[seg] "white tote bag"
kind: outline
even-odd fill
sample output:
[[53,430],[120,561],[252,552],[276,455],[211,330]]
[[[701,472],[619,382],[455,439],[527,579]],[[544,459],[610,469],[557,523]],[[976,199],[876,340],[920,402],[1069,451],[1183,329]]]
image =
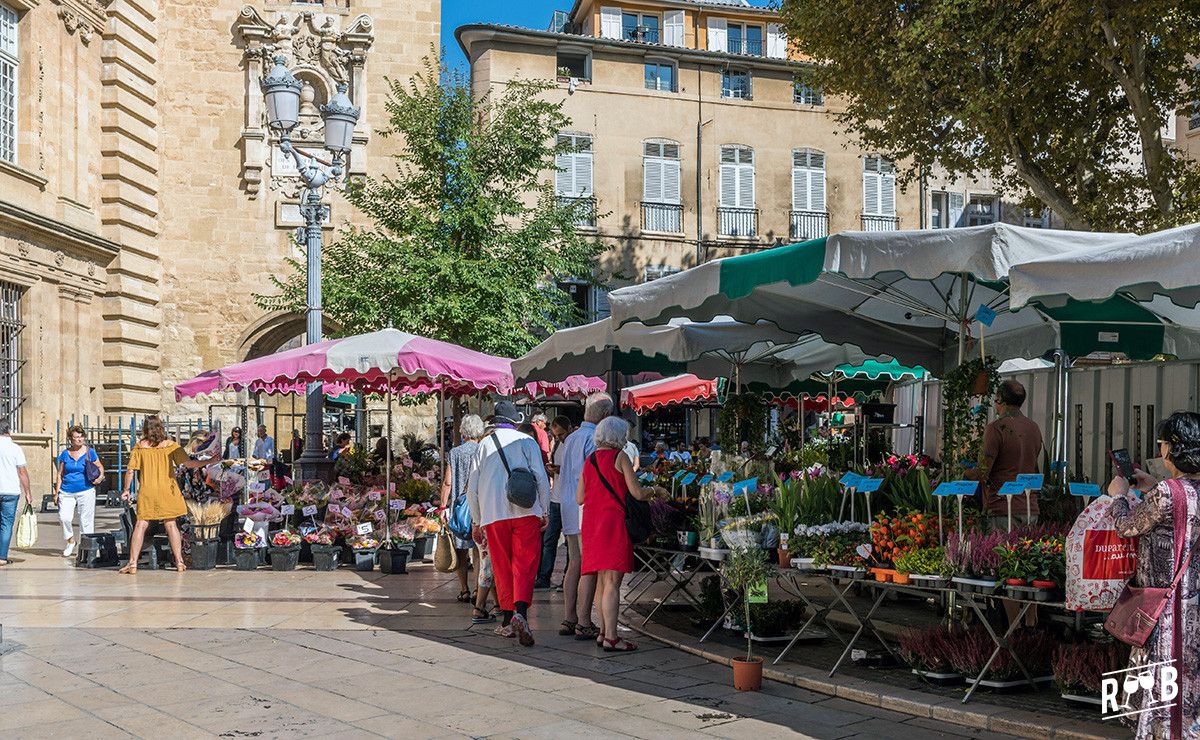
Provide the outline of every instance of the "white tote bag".
[[15,542],[15,547],[19,549],[30,549],[36,545],[38,537],[38,522],[31,503],[26,502],[16,523]]

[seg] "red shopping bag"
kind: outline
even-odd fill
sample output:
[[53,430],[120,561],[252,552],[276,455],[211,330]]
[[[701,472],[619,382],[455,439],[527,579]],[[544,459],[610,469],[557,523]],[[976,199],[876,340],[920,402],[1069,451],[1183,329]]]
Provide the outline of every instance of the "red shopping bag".
[[1087,506],[1077,519],[1066,538],[1066,605],[1067,609],[1104,611],[1112,608],[1126,581],[1134,574],[1136,567],[1137,538],[1124,538],[1117,535],[1112,518],[1107,513],[1113,498],[1102,495]]

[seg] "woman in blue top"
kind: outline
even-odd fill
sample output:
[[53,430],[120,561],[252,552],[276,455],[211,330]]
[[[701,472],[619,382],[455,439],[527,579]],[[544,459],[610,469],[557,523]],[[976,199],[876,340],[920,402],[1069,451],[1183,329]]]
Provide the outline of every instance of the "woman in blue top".
[[[77,544],[73,532],[73,522],[75,511],[79,509],[80,527],[82,534],[94,533],[95,487],[103,478],[104,470],[94,450],[85,444],[85,433],[81,426],[75,425],[68,430],[69,447],[61,452],[57,459],[58,482],[54,495],[66,543],[62,555],[67,558],[73,555]],[[88,480],[86,469],[90,461],[99,472],[92,480]]]

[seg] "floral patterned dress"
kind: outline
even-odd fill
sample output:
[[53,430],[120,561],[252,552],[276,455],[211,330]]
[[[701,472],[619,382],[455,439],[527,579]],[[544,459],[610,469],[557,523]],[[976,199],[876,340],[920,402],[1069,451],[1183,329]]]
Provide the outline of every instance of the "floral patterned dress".
[[[1158,663],[1172,658],[1174,630],[1182,630],[1182,665],[1179,678],[1183,705],[1184,738],[1200,738],[1200,586],[1200,552],[1192,558],[1187,572],[1181,580],[1182,624],[1175,625],[1173,604],[1168,605],[1145,648],[1133,648],[1130,666]],[[1123,537],[1139,537],[1136,583],[1144,587],[1168,588],[1175,576],[1172,493],[1163,481],[1140,501],[1131,503],[1127,498],[1115,498],[1110,508],[1117,534]],[[1132,716],[1130,722],[1136,721],[1136,737],[1141,739],[1170,737],[1171,709],[1167,707]],[[1188,494],[1186,546],[1197,547],[1200,534],[1200,481],[1180,479]],[[1140,706],[1148,702],[1142,689],[1131,700],[1131,706]]]

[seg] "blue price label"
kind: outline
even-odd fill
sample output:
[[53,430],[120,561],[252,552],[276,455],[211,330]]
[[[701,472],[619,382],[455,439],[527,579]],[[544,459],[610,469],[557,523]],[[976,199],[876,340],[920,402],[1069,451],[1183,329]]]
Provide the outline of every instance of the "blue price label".
[[1019,481],[1011,481],[1003,484],[998,492],[1001,495],[1010,496],[1023,494],[1026,489]]
[[953,482],[943,482],[936,487],[933,491],[932,494],[936,496],[949,496],[954,495],[955,491]]
[[647,472],[643,472],[639,477],[640,480],[645,482],[652,481],[654,477],[653,473]]
[[1023,489],[1030,490],[1041,490],[1043,486],[1044,478],[1043,474],[1021,474],[1016,477],[1015,482],[1021,485]]
[[1093,483],[1071,482],[1069,486],[1070,493],[1073,495],[1087,497],[1099,497],[1101,493],[1099,484]]
[[977,310],[975,317],[976,321],[986,326],[990,327],[993,323],[997,315],[995,310],[984,304],[980,304]]
[[980,484],[976,481],[968,481],[964,480],[955,482],[956,489],[954,494],[963,496],[974,495],[977,491]]
[[679,470],[673,475],[673,480],[678,480],[688,472],[685,470]]
[[714,478],[714,476],[710,474],[705,474],[699,481],[699,485],[703,486],[709,484]]
[[883,478],[874,478],[860,477],[855,485],[856,491],[865,493],[878,491],[883,482]]
[[735,474],[731,471],[727,471],[720,474],[716,479],[717,481],[722,482],[726,482],[731,481]]
[[690,485],[697,477],[695,473],[689,473],[680,480],[682,485]]
[[846,472],[839,480],[840,484],[845,487],[855,487],[861,476],[852,472]]
[[734,483],[732,489],[732,495],[736,496],[745,494],[756,489],[757,485],[757,477],[755,477]]

